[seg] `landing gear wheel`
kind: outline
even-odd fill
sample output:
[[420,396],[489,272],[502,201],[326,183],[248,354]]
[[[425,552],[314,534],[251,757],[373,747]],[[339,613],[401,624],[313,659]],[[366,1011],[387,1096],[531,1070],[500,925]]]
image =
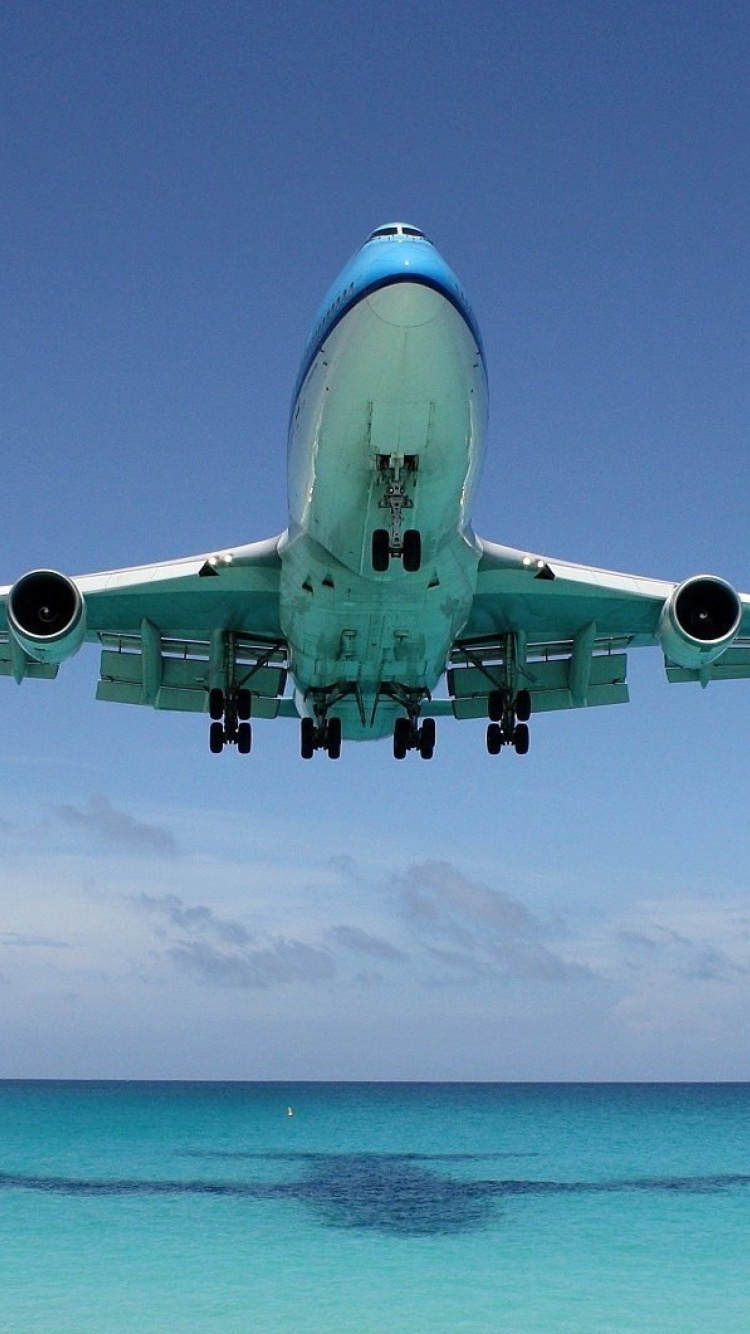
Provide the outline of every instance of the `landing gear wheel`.
[[315,723],[313,719],[309,717],[305,717],[301,719],[300,736],[300,743],[301,757],[307,760],[312,759],[315,748]]
[[240,754],[249,754],[252,746],[252,736],[251,723],[244,721],[239,723],[237,731],[237,747]]
[[503,695],[501,691],[497,689],[493,689],[488,696],[488,717],[492,723],[498,723],[502,720],[503,712]]
[[337,717],[331,717],[328,721],[326,728],[326,750],[330,759],[339,759],[341,751],[341,736],[342,728],[341,719]]
[[246,689],[239,689],[237,696],[237,715],[239,720],[246,721],[250,719],[252,701],[251,692]]
[[421,565],[421,533],[415,529],[407,529],[403,535],[402,551],[403,569],[408,572],[417,572]]
[[398,760],[403,760],[410,746],[411,736],[411,728],[410,719],[401,717],[396,720],[394,727],[393,742],[393,751],[394,757]]
[[220,688],[216,687],[209,690],[209,710],[210,718],[214,721],[219,721],[223,718],[225,707],[224,691]]
[[390,537],[387,529],[374,529],[372,536],[372,565],[375,572],[382,573],[388,571],[390,556]]
[[212,721],[209,733],[209,745],[211,753],[217,754],[222,752],[224,744],[224,731],[223,724],[219,721]]
[[517,754],[524,755],[528,753],[529,747],[529,731],[528,726],[524,723],[519,723],[514,730],[513,739],[513,744]]
[[499,722],[492,722],[488,724],[486,736],[486,746],[487,750],[490,755],[498,755],[502,747],[502,734]]
[[524,724],[528,722],[531,716],[532,708],[531,696],[529,691],[524,689],[518,692],[516,699],[516,715],[518,722]]
[[421,758],[427,760],[433,758],[436,736],[436,726],[434,718],[425,718],[419,731],[419,752]]

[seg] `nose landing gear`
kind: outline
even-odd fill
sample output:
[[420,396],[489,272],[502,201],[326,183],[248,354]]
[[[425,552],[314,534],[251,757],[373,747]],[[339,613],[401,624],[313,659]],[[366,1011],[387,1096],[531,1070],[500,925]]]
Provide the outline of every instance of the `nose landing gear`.
[[414,508],[414,502],[407,491],[415,489],[419,462],[419,456],[415,454],[399,455],[378,454],[376,460],[378,479],[383,488],[383,494],[378,507],[389,511],[389,527],[375,529],[372,535],[372,564],[374,572],[383,573],[388,570],[390,558],[401,558],[405,572],[413,573],[421,569],[422,545],[420,530],[413,528],[402,530],[404,512]]

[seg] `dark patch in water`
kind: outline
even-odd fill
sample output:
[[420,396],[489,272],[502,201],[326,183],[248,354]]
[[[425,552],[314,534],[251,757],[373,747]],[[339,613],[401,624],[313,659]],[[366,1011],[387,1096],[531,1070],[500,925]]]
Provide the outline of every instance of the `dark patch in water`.
[[[371,1160],[386,1159],[390,1162],[419,1163],[454,1163],[494,1161],[508,1159],[523,1159],[539,1157],[538,1151],[498,1151],[489,1153],[435,1153],[427,1154],[411,1152],[402,1153],[374,1152],[356,1155]],[[238,1150],[194,1150],[182,1150],[180,1156],[184,1157],[229,1160],[284,1161],[305,1163],[338,1160],[348,1155],[335,1155],[313,1151],[275,1151],[265,1152]]]
[[325,1226],[374,1231],[405,1236],[453,1234],[479,1229],[490,1219],[500,1201],[514,1197],[627,1192],[706,1194],[750,1186],[750,1175],[737,1173],[681,1177],[649,1177],[630,1180],[553,1182],[528,1179],[461,1180],[424,1164],[476,1161],[505,1155],[446,1154],[442,1155],[367,1153],[335,1154],[310,1153],[226,1154],[215,1156],[298,1163],[304,1172],[299,1181],[254,1182],[250,1181],[194,1180],[102,1179],[0,1173],[0,1190],[21,1189],[57,1194],[101,1197],[148,1196],[200,1196],[263,1200],[286,1199],[309,1206]]

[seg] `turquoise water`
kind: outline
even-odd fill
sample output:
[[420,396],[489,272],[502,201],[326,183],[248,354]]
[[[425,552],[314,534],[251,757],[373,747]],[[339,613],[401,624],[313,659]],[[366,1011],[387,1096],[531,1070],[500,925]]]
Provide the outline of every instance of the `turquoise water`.
[[293,1331],[297,1334],[446,1331],[721,1331],[750,1331],[750,1085],[461,1085],[64,1083],[0,1082],[0,1328],[4,1331]]

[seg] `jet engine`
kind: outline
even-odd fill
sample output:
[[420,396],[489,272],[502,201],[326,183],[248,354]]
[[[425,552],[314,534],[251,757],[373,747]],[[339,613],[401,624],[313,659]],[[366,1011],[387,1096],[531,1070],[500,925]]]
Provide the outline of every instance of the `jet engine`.
[[739,595],[730,584],[716,576],[701,575],[688,579],[676,587],[664,604],[658,627],[658,638],[666,658],[679,667],[696,669],[714,663],[733,641],[739,630],[742,614],[742,605]]
[[10,632],[29,658],[41,663],[57,664],[76,652],[84,639],[86,624],[86,609],[82,595],[73,581],[60,573],[49,570],[37,570],[26,574],[14,583],[9,592],[7,602],[7,614]]

